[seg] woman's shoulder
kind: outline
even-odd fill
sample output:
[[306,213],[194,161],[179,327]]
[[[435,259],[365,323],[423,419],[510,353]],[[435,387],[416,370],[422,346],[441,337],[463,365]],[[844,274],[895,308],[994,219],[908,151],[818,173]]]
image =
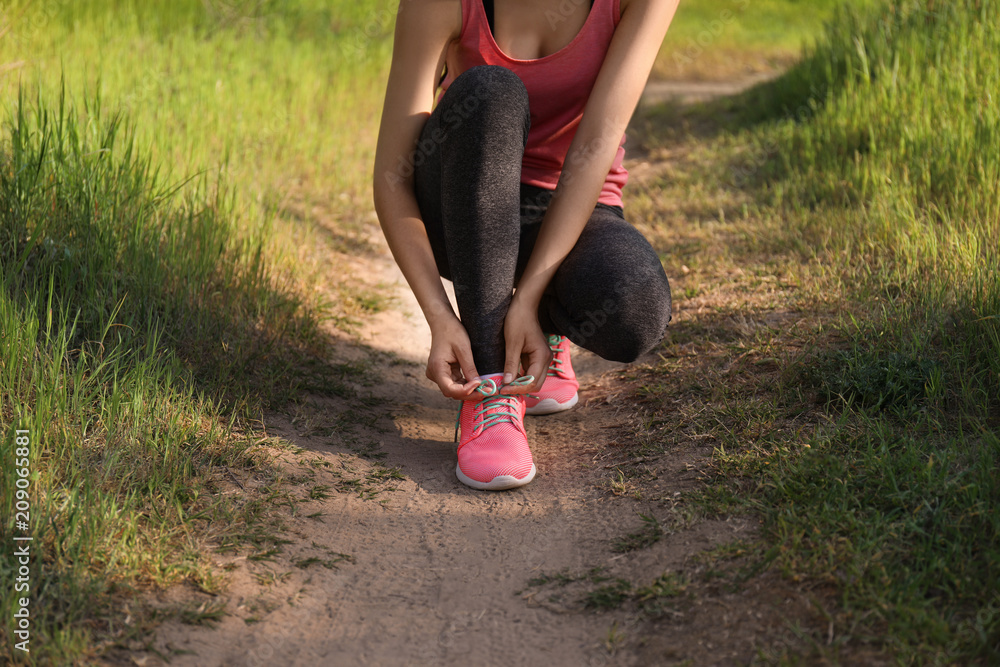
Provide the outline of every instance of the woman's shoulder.
[[398,12],[399,15],[407,14],[420,16],[422,25],[433,24],[435,33],[446,32],[456,38],[461,34],[463,12],[462,8],[463,0],[400,0]]

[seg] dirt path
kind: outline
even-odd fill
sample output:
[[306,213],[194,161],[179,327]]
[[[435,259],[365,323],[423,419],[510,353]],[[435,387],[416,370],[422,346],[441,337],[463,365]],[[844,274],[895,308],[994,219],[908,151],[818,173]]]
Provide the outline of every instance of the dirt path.
[[[387,351],[375,372],[386,380],[370,388],[375,410],[383,414],[373,425],[352,429],[349,438],[383,454],[375,464],[331,437],[302,432],[322,430],[351,408],[342,401],[320,400],[298,421],[272,414],[266,431],[309,452],[288,463],[310,488],[342,486],[345,477],[367,479],[374,470],[398,467],[405,477],[368,499],[353,490],[304,503],[283,519],[290,544],[271,560],[219,559],[220,566],[236,564],[226,595],[228,616],[214,629],[172,623],[162,628],[155,646],[173,665],[314,664],[347,665],[636,665],[635,658],[608,652],[608,637],[615,620],[586,610],[578,598],[536,599],[528,580],[546,575],[589,572],[599,567],[610,578],[659,572],[706,548],[750,534],[747,523],[704,522],[669,537],[655,548],[632,554],[615,554],[612,541],[642,526],[637,512],[650,512],[652,503],[614,497],[608,490],[607,452],[629,415],[609,391],[616,365],[576,350],[582,381],[581,406],[561,415],[529,419],[527,426],[539,472],[533,484],[513,492],[479,493],[456,482],[453,436],[454,404],[434,391],[423,377],[421,362],[430,336],[407,289],[397,280],[399,306],[367,322],[362,338],[374,349]],[[307,558],[332,559],[337,553],[351,556],[330,570],[317,563],[302,569],[295,564]],[[372,268],[396,279],[395,266],[385,256]],[[304,517],[319,510],[321,519]]]
[[[229,577],[224,594],[197,609],[220,606],[227,613],[215,627],[168,623],[159,629],[152,651],[130,656],[137,664],[156,664],[162,656],[173,665],[544,665],[551,667],[666,664],[689,659],[695,664],[745,664],[752,660],[762,629],[780,626],[783,615],[774,609],[789,602],[776,587],[773,600],[756,592],[720,592],[697,599],[676,615],[684,618],[653,637],[643,636],[644,619],[625,609],[598,610],[593,593],[619,578],[648,582],[708,549],[754,535],[754,526],[747,520],[697,520],[674,526],[653,546],[623,553],[615,541],[644,527],[639,514],[661,514],[669,498],[692,485],[698,461],[711,452],[697,443],[659,463],[640,500],[613,485],[620,441],[629,438],[633,411],[618,394],[631,390],[618,376],[618,367],[576,349],[574,359],[581,378],[581,404],[565,414],[528,419],[527,426],[539,473],[532,485],[509,492],[483,493],[465,487],[455,479],[454,403],[441,397],[422,374],[430,334],[386,250],[377,256],[357,260],[357,269],[392,285],[398,302],[365,323],[359,345],[344,343],[344,360],[372,364],[365,376],[377,380],[345,399],[311,399],[287,415],[269,415],[264,426],[270,437],[302,449],[282,452],[293,491],[291,501],[281,511],[281,536],[290,541],[274,553],[214,558]],[[239,480],[246,486],[267,484],[265,480]]]
[[653,81],[648,84],[643,95],[642,104],[649,105],[670,102],[685,104],[708,101],[719,97],[737,94],[752,86],[775,78],[781,72],[771,71],[751,75],[743,79],[731,81]]
[[[662,569],[694,552],[740,535],[746,525],[702,525],[673,537],[661,549],[626,558],[611,551],[612,540],[643,525],[636,512],[651,511],[647,504],[613,496],[607,491],[606,448],[620,432],[624,417],[603,375],[618,366],[577,350],[582,406],[565,414],[531,419],[526,423],[539,471],[534,483],[513,492],[483,493],[466,488],[455,479],[454,404],[430,388],[420,363],[430,337],[407,289],[397,280],[399,307],[373,317],[361,337],[374,349],[388,351],[375,372],[386,380],[369,390],[382,417],[372,426],[352,429],[352,438],[377,442],[377,465],[338,443],[338,438],[304,434],[302,424],[273,414],[266,431],[307,450],[306,460],[320,463],[316,469],[291,459],[295,474],[311,473],[307,486],[337,488],[345,476],[363,478],[373,469],[398,467],[406,478],[370,499],[349,491],[304,504],[284,521],[291,544],[272,560],[220,559],[219,565],[237,564],[227,593],[229,614],[215,630],[171,623],[161,630],[156,647],[176,665],[311,664],[354,665],[586,665],[631,664],[611,658],[605,645],[611,621],[601,614],[586,613],[577,601],[534,601],[528,580],[546,574],[607,568],[607,576],[624,576],[655,561]],[[312,430],[323,430],[348,408],[338,401],[317,401],[311,408]],[[327,559],[332,553],[352,556],[332,569],[294,565],[308,557]],[[394,265],[384,256],[375,268],[396,279]],[[320,510],[322,521],[303,517]]]

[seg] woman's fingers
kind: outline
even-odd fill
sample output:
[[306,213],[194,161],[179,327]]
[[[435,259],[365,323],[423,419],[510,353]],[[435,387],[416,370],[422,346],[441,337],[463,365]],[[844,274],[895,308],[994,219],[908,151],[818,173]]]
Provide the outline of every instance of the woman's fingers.
[[516,394],[531,393],[540,389],[544,381],[551,358],[551,351],[546,343],[540,346],[536,343],[525,341],[519,345],[515,342],[507,345],[504,375],[504,384],[508,385],[520,376],[533,376],[533,381],[530,385],[506,387],[504,391],[509,394]]
[[464,388],[462,383],[456,380],[453,374],[451,366],[445,359],[430,359],[427,366],[426,375],[430,380],[436,384],[444,395],[451,398],[459,398],[462,393]]
[[458,364],[458,368],[464,377],[466,386],[471,385],[475,387],[481,382],[475,364],[470,344],[458,344],[455,349]]
[[521,354],[521,346],[519,341],[507,341],[505,356],[505,361],[503,382],[506,386],[515,380],[518,376]]
[[476,370],[470,346],[466,339],[456,341],[441,341],[443,345],[437,346],[433,345],[428,360],[426,376],[437,385],[445,396],[456,399],[464,399],[469,397],[480,383],[480,379]]
[[533,350],[527,354],[524,364],[526,368],[526,374],[534,377],[533,383],[529,386],[528,391],[532,392],[540,390],[546,376],[551,359],[551,351],[547,344],[542,348]]
[[533,376],[534,380],[529,386],[505,388],[505,393],[528,393],[539,390],[544,380],[551,357],[548,341],[539,324],[535,311],[527,312],[513,307],[508,311],[505,327],[506,354],[504,372],[504,384],[510,384],[519,376],[519,367],[524,369],[520,375]]

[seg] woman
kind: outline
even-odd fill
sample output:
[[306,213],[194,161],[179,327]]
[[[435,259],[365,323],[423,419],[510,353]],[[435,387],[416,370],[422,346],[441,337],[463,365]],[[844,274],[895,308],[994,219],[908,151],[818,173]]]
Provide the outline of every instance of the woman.
[[[433,337],[426,372],[446,396],[461,400],[457,477],[472,488],[496,491],[530,483],[536,472],[523,425],[525,412],[545,413],[573,407],[577,386],[569,358],[569,340],[606,358],[629,362],[659,343],[670,317],[670,290],[658,258],[648,243],[622,216],[621,189],[628,175],[622,166],[624,134],[679,0],[401,0],[374,171],[375,205],[385,237],[430,326]],[[453,281],[461,320],[451,308],[439,277]]]

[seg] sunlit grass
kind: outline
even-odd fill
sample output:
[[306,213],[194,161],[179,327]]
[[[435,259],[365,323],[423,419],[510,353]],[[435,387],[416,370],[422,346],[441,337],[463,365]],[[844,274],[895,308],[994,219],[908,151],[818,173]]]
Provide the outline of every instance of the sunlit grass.
[[[692,111],[656,110],[646,118],[655,127],[671,127],[671,137],[644,139],[653,151],[669,151],[682,166],[639,194],[633,211],[646,220],[667,219],[649,227],[680,286],[681,318],[663,352],[664,361],[648,379],[644,395],[655,397],[661,425],[641,436],[666,448],[697,434],[715,445],[703,500],[711,510],[756,511],[764,518],[763,565],[773,565],[791,580],[837,591],[828,611],[840,634],[836,644],[816,647],[816,658],[851,661],[850,652],[875,648],[906,664],[990,664],[1000,655],[1000,613],[998,485],[1000,370],[1000,113],[991,101],[1000,86],[1000,72],[991,60],[1000,47],[1000,9],[995,2],[969,0],[950,3],[892,2],[864,11],[841,11],[820,42],[788,74],[741,97]],[[670,210],[690,224],[681,225],[659,211]]]
[[14,76],[5,77],[8,92],[18,84],[40,85],[46,96],[54,95],[63,82],[74,95],[100,96],[109,109],[123,108],[138,129],[138,142],[152,146],[154,161],[181,175],[224,167],[227,177],[251,199],[284,195],[291,187],[353,204],[354,210],[369,204],[365,190],[373,149],[373,118],[379,112],[394,14],[380,2],[328,3],[304,0],[293,3],[183,0],[164,2],[93,0],[80,2],[52,1],[16,2],[6,11],[11,31],[0,44],[0,61],[25,60],[27,64]]
[[[654,71],[654,77],[670,79],[737,79],[750,73],[770,71],[787,67],[798,59],[802,49],[821,35],[824,25],[843,0],[824,0],[806,3],[782,0],[709,0],[700,2],[681,2],[674,21],[663,44]],[[871,5],[871,0],[852,0],[851,6]]]
[[[32,432],[34,483],[38,662],[87,661],[112,642],[129,639],[117,602],[137,588],[185,581],[216,590],[201,551],[209,540],[237,541],[227,526],[255,520],[259,507],[219,501],[217,470],[245,466],[271,474],[253,447],[247,417],[261,402],[282,400],[306,382],[318,391],[339,391],[337,374],[300,372],[324,346],[318,323],[327,311],[342,314],[337,270],[322,267],[327,249],[362,251],[370,214],[370,172],[396,2],[303,0],[13,0],[0,10],[9,29],[0,41],[0,79],[7,116],[0,165],[0,304],[3,461],[7,461],[15,427]],[[699,382],[700,395],[720,402],[704,426],[724,443],[715,460],[719,470],[737,480],[765,480],[767,490],[755,497],[774,542],[789,546],[781,566],[818,577],[835,560],[852,574],[844,604],[854,619],[875,608],[906,656],[928,649],[942,656],[984,656],[998,624],[981,544],[995,544],[995,419],[1000,372],[1000,290],[997,286],[997,112],[988,95],[1000,88],[989,55],[998,52],[995,2],[982,2],[975,22],[968,3],[945,5],[929,16],[911,2],[875,19],[843,15],[810,58],[778,83],[740,100],[733,127],[708,152],[720,162],[627,192],[629,211],[660,241],[669,233],[666,213],[682,208],[696,220],[683,247],[663,248],[672,276],[691,270],[681,301],[703,299],[715,264],[734,270],[750,253],[765,257],[731,289],[801,290],[797,307],[850,306],[859,324],[843,326],[844,348],[809,361],[829,375],[788,373],[769,387],[780,399],[749,397],[725,379]],[[786,64],[832,12],[832,3],[721,1],[683,4],[660,58],[657,75],[714,77]],[[848,427],[816,432],[808,455],[778,431],[793,401],[813,390]],[[712,343],[768,368],[781,345],[734,306],[735,335]],[[4,542],[9,532],[12,469],[2,466]],[[920,535],[928,526],[947,535],[947,544]],[[716,200],[698,199],[721,182],[727,191]],[[820,483],[835,463],[841,473],[837,485]],[[5,587],[0,608],[9,619],[13,602]],[[806,262],[768,263],[783,252]],[[5,551],[1,579],[9,581],[12,563]],[[12,651],[8,631],[0,644],[3,659]]]
[[[210,536],[243,521],[237,505],[212,493],[220,466],[267,468],[266,462],[250,449],[253,439],[239,426],[253,406],[286,393],[297,380],[287,370],[315,334],[315,323],[290,294],[272,290],[259,255],[261,239],[230,233],[231,213],[223,198],[209,197],[196,187],[183,199],[161,181],[117,117],[104,118],[92,107],[91,126],[81,127],[70,104],[53,109],[21,99],[0,164],[0,330],[4,339],[0,357],[2,456],[14,461],[15,428],[30,434],[30,532],[33,537],[31,655],[38,663],[75,661],[93,652],[95,637],[125,638],[131,629],[97,623],[112,618],[123,595],[135,586],[189,581],[210,589],[212,578],[203,553]],[[0,500],[4,542],[13,534],[15,468],[4,464]],[[3,614],[12,619],[17,593],[9,586],[0,595]],[[0,650],[5,658],[14,657],[12,628],[5,622]],[[13,581],[16,563],[9,551],[0,561],[4,581]]]
[[342,316],[352,310],[341,289],[329,281],[348,277],[336,275],[317,249],[358,250],[372,225],[370,176],[395,14],[389,2],[329,3],[307,0],[292,3],[255,0],[190,0],[146,2],[123,0],[19,0],[3,13],[11,28],[0,44],[0,62],[24,60],[24,65],[0,80],[0,91],[10,105],[21,85],[52,100],[64,86],[73,100],[100,99],[106,109],[123,112],[136,129],[136,140],[166,177],[178,181],[204,173],[231,191],[234,214],[242,228],[268,228],[266,257],[298,290]]
[[1000,403],[1000,375],[996,373],[997,304],[1000,281],[996,253],[1000,236],[1000,150],[1000,110],[989,100],[1000,87],[1000,71],[984,56],[999,49],[997,6],[987,3],[951,3],[928,12],[916,3],[897,3],[861,18],[844,13],[823,44],[779,84],[765,86],[751,95],[750,117],[760,113],[769,119],[747,134],[758,150],[771,147],[771,158],[757,176],[774,206],[821,211],[817,216],[803,216],[802,234],[815,239],[831,221],[840,220],[824,242],[850,264],[857,286],[888,300],[890,339],[916,350],[934,350],[945,357],[956,377],[966,377],[972,384],[950,394],[963,410],[982,409],[981,418]]
[[[152,613],[135,591],[185,581],[214,594],[221,584],[206,558],[215,544],[237,545],[267,517],[268,500],[249,488],[237,496],[221,494],[233,471],[247,470],[276,486],[279,474],[256,446],[253,423],[263,406],[278,405],[303,388],[320,393],[343,393],[344,370],[326,364],[322,319],[347,313],[337,271],[325,271],[330,285],[319,284],[322,251],[343,250],[364,227],[374,122],[391,18],[372,3],[345,3],[341,12],[320,3],[41,1],[6,4],[1,13],[8,30],[0,42],[0,62],[21,63],[1,78],[4,127],[0,156],[0,455],[12,462],[16,428],[31,435],[32,660],[40,665],[94,661],[110,647],[141,639],[170,609]],[[0,662],[15,657],[12,615],[19,595],[6,585],[0,596],[5,621],[0,636]],[[12,544],[15,469],[0,466],[3,542]],[[0,579],[12,582],[16,564],[9,548],[0,560]]]

